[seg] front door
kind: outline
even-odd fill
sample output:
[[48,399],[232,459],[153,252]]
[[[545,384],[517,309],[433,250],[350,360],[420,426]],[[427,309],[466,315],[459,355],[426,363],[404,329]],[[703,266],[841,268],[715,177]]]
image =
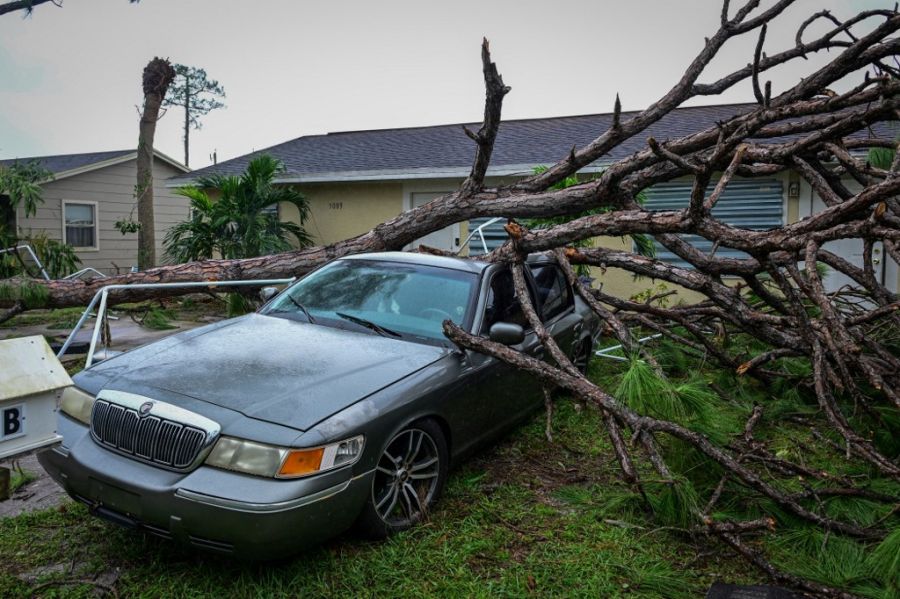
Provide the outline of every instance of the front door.
[[[858,238],[837,239],[823,244],[823,248],[843,258],[860,269],[864,268],[863,249],[863,240]],[[845,285],[857,287],[860,285],[845,274],[834,269],[828,269],[823,282],[827,292],[836,291]],[[884,285],[885,279],[885,271],[886,265],[882,242],[876,242],[873,249],[873,263],[876,279]],[[813,201],[813,215],[822,211],[827,207],[816,194]]]
[[[455,252],[459,250],[459,225],[455,224],[440,230],[436,231],[416,240],[411,244],[413,249],[421,245],[426,245],[435,248],[448,251]],[[415,192],[411,194],[411,208],[415,208],[423,205],[436,198],[446,195],[447,192]]]

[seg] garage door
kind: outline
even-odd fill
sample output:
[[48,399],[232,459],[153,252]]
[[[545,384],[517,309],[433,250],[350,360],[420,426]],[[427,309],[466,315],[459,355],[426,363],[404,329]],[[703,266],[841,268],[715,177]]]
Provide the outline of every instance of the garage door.
[[[781,226],[784,222],[783,195],[782,182],[777,179],[737,179],[731,181],[712,211],[713,216],[729,225],[754,230],[764,230]],[[645,207],[651,210],[676,210],[685,208],[689,205],[692,183],[678,181],[658,184],[645,192],[647,199]],[[685,235],[680,236],[702,252],[709,253],[712,249],[712,242],[696,235]],[[688,266],[686,262],[657,243],[657,258],[666,262],[682,266]],[[737,250],[720,247],[715,254],[720,257],[744,258],[748,256]],[[707,190],[707,195],[714,189],[716,181],[712,181]]]

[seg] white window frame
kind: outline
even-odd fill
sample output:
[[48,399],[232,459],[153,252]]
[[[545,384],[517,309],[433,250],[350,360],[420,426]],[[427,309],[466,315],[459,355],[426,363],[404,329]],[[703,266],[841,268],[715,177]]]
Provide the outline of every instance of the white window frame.
[[[422,181],[404,181],[402,188],[402,198],[401,207],[403,212],[413,209],[414,194],[433,194],[444,195],[452,193],[458,189],[461,180],[426,180]],[[461,243],[460,228],[460,223],[455,223],[451,225],[453,233],[454,239]],[[415,249],[412,242],[403,249],[410,250]],[[459,251],[460,247],[458,243],[454,247],[451,251]]]
[[[61,202],[61,238],[64,243],[71,246],[77,251],[99,251],[99,204],[97,201],[85,200],[67,200],[63,199]],[[89,205],[93,207],[94,221],[94,246],[75,246],[69,243],[66,236],[66,206],[71,204],[74,205]]]

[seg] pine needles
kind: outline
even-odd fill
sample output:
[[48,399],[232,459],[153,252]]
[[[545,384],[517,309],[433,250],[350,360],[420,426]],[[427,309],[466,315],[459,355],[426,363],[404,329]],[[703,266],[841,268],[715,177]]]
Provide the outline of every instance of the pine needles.
[[[793,382],[809,375],[811,366],[806,359],[786,358],[771,366],[787,375],[769,386],[714,366],[664,340],[649,349],[665,372],[658,372],[649,362],[635,357],[626,362],[595,364],[594,380],[639,414],[674,421],[703,434],[716,444],[738,452],[746,451],[784,493],[792,493],[804,506],[834,520],[869,529],[887,529],[890,533],[879,542],[855,539],[810,525],[770,499],[725,476],[722,468],[686,442],[664,437],[659,441],[673,480],[661,480],[644,464],[642,493],[624,488],[561,489],[560,499],[597,512],[598,518],[613,519],[652,530],[654,526],[685,532],[702,530],[706,522],[746,522],[761,518],[774,518],[775,531],[766,531],[763,544],[754,543],[777,568],[801,578],[875,599],[900,598],[900,484],[875,473],[871,467],[847,457],[836,437],[829,435],[832,444],[814,443],[814,425],[821,416],[811,389]],[[877,417],[880,425],[872,428],[876,445],[887,455],[900,456],[900,418],[896,410],[883,409],[876,413],[858,413],[854,418],[861,422]],[[763,416],[748,435],[744,428],[755,406],[761,406]]]

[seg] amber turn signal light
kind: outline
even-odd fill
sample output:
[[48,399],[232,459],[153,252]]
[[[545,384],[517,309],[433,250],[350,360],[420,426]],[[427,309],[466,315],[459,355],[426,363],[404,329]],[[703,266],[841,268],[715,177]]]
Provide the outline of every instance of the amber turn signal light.
[[294,477],[301,476],[319,471],[324,452],[324,448],[317,448],[315,449],[292,451],[286,456],[278,473],[278,476],[287,477]]

